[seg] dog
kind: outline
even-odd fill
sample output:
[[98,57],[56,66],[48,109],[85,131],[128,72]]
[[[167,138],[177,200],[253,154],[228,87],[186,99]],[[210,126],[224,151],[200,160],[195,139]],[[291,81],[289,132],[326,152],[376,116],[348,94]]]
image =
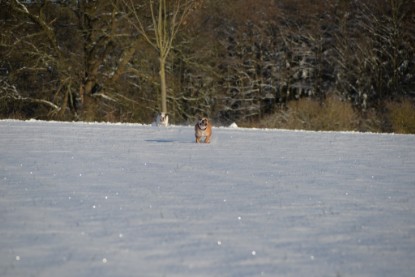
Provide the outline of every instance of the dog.
[[168,115],[166,113],[162,112],[161,113],[157,115],[155,123],[156,123],[156,126],[162,126],[167,127],[168,125]]
[[206,117],[202,117],[204,118],[199,119],[195,126],[195,133],[196,143],[200,143],[202,142],[202,138],[204,138],[203,142],[206,143],[210,143],[212,132],[212,127],[210,122]]

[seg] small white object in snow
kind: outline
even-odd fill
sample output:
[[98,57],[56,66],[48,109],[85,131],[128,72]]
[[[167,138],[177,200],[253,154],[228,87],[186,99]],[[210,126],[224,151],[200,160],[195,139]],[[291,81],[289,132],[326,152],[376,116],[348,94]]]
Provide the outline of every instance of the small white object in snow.
[[229,124],[229,128],[238,128],[237,124],[234,122],[230,125]]
[[16,261],[20,261],[20,256],[16,256]]
[[238,216],[238,220],[241,220],[241,216]]
[[256,251],[253,251],[251,252],[254,257],[256,255]]
[[96,207],[96,205],[93,205],[92,208],[95,209]]
[[107,259],[105,258],[103,258],[102,262],[105,263],[107,263]]
[[121,232],[119,235],[119,238],[123,238],[123,234]]
[[217,241],[217,244],[220,246],[222,244],[221,241]]

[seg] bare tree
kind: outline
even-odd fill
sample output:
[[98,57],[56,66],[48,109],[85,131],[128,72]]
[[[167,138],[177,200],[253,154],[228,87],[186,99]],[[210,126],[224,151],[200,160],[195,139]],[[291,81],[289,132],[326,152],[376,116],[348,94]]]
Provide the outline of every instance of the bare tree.
[[[26,3],[16,0],[0,1],[2,18],[0,40],[0,75],[2,83],[7,84],[0,91],[0,101],[5,115],[10,113],[8,106],[13,106],[17,109],[29,110],[38,117],[47,118],[94,120],[116,120],[106,115],[132,109],[137,103],[128,93],[128,85],[119,80],[126,71],[126,65],[133,54],[129,38],[130,34],[127,22],[119,11],[118,0],[104,1],[99,3],[83,0],[63,4],[49,1]],[[26,112],[22,112],[21,116],[25,117]]]
[[[59,46],[57,38],[53,28],[46,18],[47,3],[43,3],[39,8],[37,13],[27,7],[19,1],[15,0],[6,1],[5,5],[12,13],[9,14],[9,22],[4,21],[4,33],[2,33],[2,45],[4,57],[9,65],[10,71],[7,77],[7,80],[3,80],[4,84],[10,84],[2,88],[2,99],[6,99],[21,102],[28,103],[32,105],[40,105],[51,109],[52,114],[63,114],[68,105],[72,109],[74,105],[70,105],[68,99],[72,99],[70,85],[71,80],[66,69],[68,68],[67,59]],[[51,88],[55,90],[53,98],[45,96],[42,92],[38,93],[33,92],[23,93],[22,89],[15,85],[17,79],[28,79],[29,76],[31,83],[26,82],[26,87],[32,86],[40,82],[44,88]],[[12,64],[12,60],[16,61]]]
[[132,0],[123,0],[125,5],[132,16],[131,20],[134,27],[141,37],[157,51],[159,62],[159,71],[161,98],[161,112],[167,113],[167,96],[166,73],[166,61],[173,47],[173,42],[181,26],[182,26],[196,1],[192,0],[187,0],[183,1],[179,0],[172,1],[160,0],[149,0],[149,6],[151,18],[151,25],[147,26],[141,16],[141,11],[142,5],[136,3]]
[[[108,51],[102,51],[98,54],[81,42],[86,40],[89,45],[94,45],[94,49],[109,45],[108,39],[92,36],[94,28],[84,25],[87,12],[84,1],[80,1],[76,4],[70,5],[63,5],[46,1],[42,3],[23,3],[17,0],[7,1],[6,6],[12,11],[10,23],[6,25],[8,31],[2,34],[3,40],[7,42],[4,46],[7,61],[10,66],[10,72],[7,83],[13,84],[14,90],[7,90],[10,96],[17,101],[31,102],[36,105],[43,104],[53,108],[52,113],[48,117],[55,117],[64,118],[66,111],[70,110],[72,115],[78,118],[80,110],[89,107],[83,100],[86,93],[90,94],[96,80],[97,70]],[[28,76],[33,80],[31,84],[27,82]],[[27,86],[33,86],[25,92]],[[83,77],[81,72],[86,72]]]

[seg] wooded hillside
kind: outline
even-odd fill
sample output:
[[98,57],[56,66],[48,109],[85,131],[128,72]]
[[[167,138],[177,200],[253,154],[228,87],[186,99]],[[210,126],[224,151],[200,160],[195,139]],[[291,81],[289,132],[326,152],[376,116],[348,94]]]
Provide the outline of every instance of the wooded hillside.
[[[187,0],[31,1],[1,0],[0,5],[0,117],[6,118],[133,122],[149,123],[162,108],[163,70],[165,69],[167,112],[172,123],[192,123],[198,115],[208,115],[217,125],[235,122],[242,126],[318,129],[327,130],[348,129],[366,131],[415,132],[415,0],[327,0],[317,1],[295,0]],[[163,66],[162,61],[165,49],[159,48],[159,41],[169,48]]]

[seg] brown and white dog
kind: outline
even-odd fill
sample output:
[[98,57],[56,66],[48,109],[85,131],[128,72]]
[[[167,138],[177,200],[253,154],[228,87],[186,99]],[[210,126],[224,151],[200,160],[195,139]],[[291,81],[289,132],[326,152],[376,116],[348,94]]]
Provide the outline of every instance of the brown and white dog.
[[[195,126],[195,133],[196,143],[204,142],[205,143],[210,143],[210,141],[212,133],[212,127],[210,122],[206,117],[202,117],[204,118],[199,119]],[[202,138],[204,138],[203,142],[202,139]]]

